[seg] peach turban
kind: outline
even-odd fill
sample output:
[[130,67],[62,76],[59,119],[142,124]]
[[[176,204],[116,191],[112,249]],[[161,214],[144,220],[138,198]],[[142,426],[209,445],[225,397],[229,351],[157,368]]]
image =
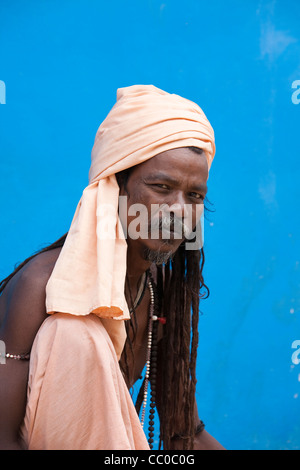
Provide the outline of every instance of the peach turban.
[[[175,148],[192,146],[204,149],[209,169],[215,154],[214,132],[204,113],[198,105],[175,94],[170,94],[151,85],[136,85],[117,90],[117,101],[97,131],[91,157],[91,165],[89,173],[89,184],[84,190],[73,218],[69,232],[46,288],[46,305],[47,313],[61,312],[76,315],[86,315],[93,313],[102,318],[114,344],[119,358],[126,338],[124,321],[114,321],[129,319],[129,312],[124,293],[127,245],[118,214],[118,204],[119,188],[115,177],[115,173],[139,164],[162,152]],[[115,236],[104,239],[99,235],[101,228],[109,222],[115,227]]]

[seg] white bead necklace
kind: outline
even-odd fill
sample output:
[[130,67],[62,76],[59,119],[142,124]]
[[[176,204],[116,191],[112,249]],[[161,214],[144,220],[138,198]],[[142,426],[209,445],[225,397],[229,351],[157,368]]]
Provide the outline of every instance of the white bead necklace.
[[157,319],[157,317],[154,317],[154,292],[152,284],[149,278],[148,285],[150,293],[150,307],[148,327],[148,336],[147,349],[146,364],[146,368],[144,386],[143,401],[142,405],[141,424],[144,428],[145,415],[147,402],[148,393],[148,389],[150,374],[150,367],[151,353],[152,341],[153,321]]

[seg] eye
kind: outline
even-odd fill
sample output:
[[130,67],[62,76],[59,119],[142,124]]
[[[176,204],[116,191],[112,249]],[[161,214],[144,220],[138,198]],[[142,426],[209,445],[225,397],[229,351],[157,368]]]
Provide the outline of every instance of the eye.
[[202,194],[198,193],[193,193],[195,192],[191,193],[190,192],[190,196],[196,199],[198,199],[202,201],[204,201],[205,197]]
[[155,183],[157,184],[153,184],[152,186],[162,189],[168,190],[169,188],[169,186],[165,184]]

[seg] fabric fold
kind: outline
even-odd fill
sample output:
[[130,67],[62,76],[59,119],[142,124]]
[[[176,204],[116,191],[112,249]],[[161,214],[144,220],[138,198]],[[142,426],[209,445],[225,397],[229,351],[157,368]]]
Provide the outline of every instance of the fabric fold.
[[114,346],[100,318],[95,315],[81,316],[57,314],[48,317],[42,325],[35,339],[31,353],[26,414],[21,430],[21,437],[24,449],[35,450],[149,450],[148,444],[130,395],[120,370]]

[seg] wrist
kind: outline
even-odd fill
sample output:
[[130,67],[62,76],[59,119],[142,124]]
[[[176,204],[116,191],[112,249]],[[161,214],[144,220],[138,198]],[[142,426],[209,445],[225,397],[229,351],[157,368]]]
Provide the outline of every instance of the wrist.
[[[187,435],[183,433],[175,433],[171,438],[171,440],[181,440],[190,439],[191,436]],[[198,435],[199,434],[204,430],[205,426],[205,424],[200,420],[195,430],[194,436]]]

